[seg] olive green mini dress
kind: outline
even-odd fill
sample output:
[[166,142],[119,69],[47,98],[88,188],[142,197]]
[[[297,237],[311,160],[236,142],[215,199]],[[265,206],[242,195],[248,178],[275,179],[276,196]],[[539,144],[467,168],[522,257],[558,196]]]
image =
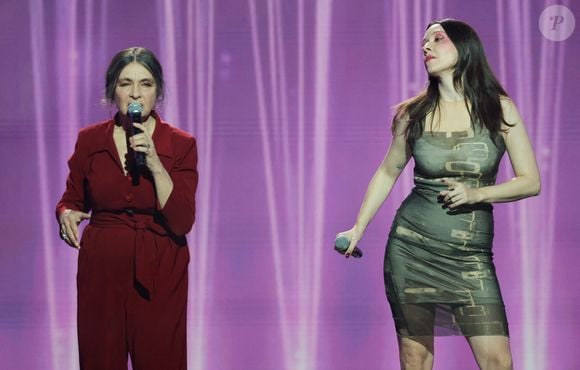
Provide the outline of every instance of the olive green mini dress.
[[398,335],[404,337],[452,335],[474,336],[479,335],[509,335],[505,310],[492,259],[492,244],[494,232],[492,205],[487,203],[459,207],[453,211],[445,207],[439,192],[448,188],[441,180],[445,178],[465,183],[470,188],[494,185],[499,164],[506,147],[500,133],[492,138],[488,130],[484,128],[475,131],[439,132],[425,132],[413,147],[415,186],[396,213],[389,236],[385,255],[384,268],[385,287]]

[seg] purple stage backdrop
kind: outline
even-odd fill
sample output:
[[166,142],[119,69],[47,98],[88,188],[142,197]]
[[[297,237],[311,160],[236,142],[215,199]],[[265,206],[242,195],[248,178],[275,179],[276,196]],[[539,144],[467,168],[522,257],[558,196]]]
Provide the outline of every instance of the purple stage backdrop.
[[[396,338],[382,282],[384,246],[394,212],[413,184],[411,163],[361,242],[365,258],[346,261],[332,250],[333,235],[352,226],[366,186],[390,144],[391,106],[421,90],[426,80],[420,47],[424,28],[430,20],[447,16],[465,20],[479,32],[496,74],[516,102],[531,134],[542,174],[543,193],[537,198],[496,206],[495,259],[509,315],[512,347],[517,370],[579,369],[580,295],[579,205],[577,186],[580,155],[580,71],[580,47],[578,31],[565,38],[580,10],[579,1],[502,0],[478,1],[454,0],[159,0],[155,1],[77,0],[3,0],[0,4],[1,89],[0,148],[1,174],[0,323],[0,369],[77,369],[75,286],[77,252],[59,240],[53,209],[64,188],[68,160],[80,128],[112,116],[114,109],[101,103],[106,65],[116,51],[136,44],[155,50],[165,69],[168,95],[160,110],[165,119],[197,136],[200,156],[197,222],[189,238],[191,251],[188,332],[189,370],[333,370],[398,369]],[[464,338],[453,337],[436,339],[436,369],[477,369]],[[499,177],[503,181],[512,176],[507,155]],[[572,13],[547,9],[553,4],[565,5]]]

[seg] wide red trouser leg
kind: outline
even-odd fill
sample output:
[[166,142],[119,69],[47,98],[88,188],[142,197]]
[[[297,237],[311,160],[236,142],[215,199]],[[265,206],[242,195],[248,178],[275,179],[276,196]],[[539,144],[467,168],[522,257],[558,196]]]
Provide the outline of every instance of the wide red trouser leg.
[[128,294],[132,288],[132,269],[133,247],[129,242],[130,236],[127,231],[119,233],[119,238],[113,238],[114,231],[100,228],[87,227],[79,253],[77,281],[78,297],[77,296],[79,355],[81,370],[126,370],[128,348],[127,344],[126,315],[126,302]]
[[160,268],[155,281],[154,293],[150,301],[144,300],[134,289],[129,296],[127,304],[129,349],[134,370],[156,370],[160,369],[173,370],[186,370],[186,319],[188,282],[187,265],[189,257],[187,248],[171,246],[160,246],[159,251]]
[[143,298],[135,288],[134,275],[134,230],[94,228],[85,231],[84,241],[80,253],[77,279],[78,297],[78,321],[79,353],[81,370],[126,370],[129,352],[134,370],[186,370],[186,330],[188,249],[184,247],[179,248],[170,243],[169,239],[164,238],[157,244],[160,266],[155,281],[155,290],[150,300]]

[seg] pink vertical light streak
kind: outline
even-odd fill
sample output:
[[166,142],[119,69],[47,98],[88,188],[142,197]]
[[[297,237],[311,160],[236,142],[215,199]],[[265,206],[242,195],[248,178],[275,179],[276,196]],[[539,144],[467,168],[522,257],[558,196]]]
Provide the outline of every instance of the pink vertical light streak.
[[[195,19],[195,27],[190,27],[188,21],[188,73],[193,77],[193,65],[197,66],[195,78],[188,79],[189,95],[188,119],[190,130],[202,134],[198,141],[199,157],[198,168],[200,175],[200,180],[197,199],[198,207],[197,221],[193,234],[190,238],[192,242],[193,265],[189,270],[193,272],[190,286],[194,287],[192,296],[196,296],[192,321],[194,325],[190,327],[189,336],[193,339],[188,343],[193,350],[191,358],[194,369],[204,369],[206,361],[207,323],[206,303],[208,291],[208,275],[210,232],[210,226],[216,213],[212,212],[215,207],[213,203],[215,195],[212,191],[212,173],[213,163],[212,158],[213,124],[214,66],[214,1],[208,1],[196,0],[194,4],[188,7],[188,20]],[[197,110],[195,115],[193,108],[189,108],[195,106]],[[199,129],[194,131],[193,124]]]
[[[315,32],[314,97],[314,162],[313,166],[314,212],[314,221],[310,224],[314,226],[313,239],[309,245],[316,246],[312,252],[311,262],[312,280],[312,304],[309,318],[306,322],[311,328],[310,337],[311,343],[304,349],[310,352],[309,361],[303,369],[315,369],[318,337],[318,326],[315,324],[319,313],[321,282],[322,246],[325,245],[323,237],[327,163],[327,148],[328,116],[330,55],[332,16],[332,0],[321,0],[316,3],[316,19]],[[303,288],[308,289],[307,282]]]
[[266,194],[270,224],[270,230],[272,241],[272,252],[274,263],[276,286],[277,301],[280,317],[280,326],[282,334],[282,340],[284,352],[284,369],[292,369],[289,356],[290,352],[290,340],[288,331],[286,325],[288,315],[285,300],[285,287],[283,283],[283,271],[281,255],[281,244],[279,226],[279,219],[275,194],[275,188],[271,146],[268,131],[267,122],[268,118],[265,95],[265,87],[264,78],[262,73],[263,69],[257,20],[257,14],[256,5],[254,0],[248,1],[252,35],[252,45],[254,60],[254,70],[256,81],[258,111],[263,151],[264,165],[264,170],[266,185]]
[[541,348],[541,351],[536,351],[536,362],[538,369],[545,368],[550,361],[549,352],[550,334],[548,324],[552,299],[551,295],[553,254],[555,246],[554,241],[557,188],[559,169],[559,148],[561,123],[562,117],[561,106],[563,86],[566,42],[556,43],[543,38],[541,48],[541,63],[539,67],[540,75],[537,103],[535,145],[537,152],[544,185],[543,190],[544,197],[537,200],[537,204],[547,211],[547,217],[538,217],[537,227],[533,230],[541,235],[536,238],[538,242],[535,249],[538,261],[535,278],[539,280],[539,287],[540,299],[537,300],[538,308],[535,312],[539,326],[535,336],[535,348]]
[[174,122],[178,125],[180,124],[177,92],[179,91],[179,86],[177,80],[177,61],[175,39],[177,28],[174,13],[173,2],[170,0],[162,0],[160,6],[159,19],[160,25],[159,29],[161,43],[160,41],[161,56],[167,92],[168,95],[174,94],[173,99],[168,99],[164,102],[165,106],[164,115],[169,122]]
[[[48,172],[44,161],[46,157],[45,130],[44,120],[45,114],[45,108],[44,90],[46,82],[44,78],[46,74],[42,65],[43,57],[46,53],[44,38],[45,31],[43,2],[39,0],[30,0],[30,41],[32,60],[32,72],[35,126],[36,136],[37,170],[39,175],[40,209],[40,215],[51,214],[48,191]],[[56,298],[54,272],[53,248],[55,247],[52,241],[54,230],[45,217],[41,217],[40,223],[43,243],[42,250],[44,265],[44,278],[48,311],[49,341],[52,369],[61,369],[60,355],[58,356],[59,347],[58,336],[57,311],[55,302]]]
[[[297,85],[297,165],[296,169],[297,175],[297,215],[295,221],[297,225],[297,242],[299,246],[306,246],[306,238],[305,234],[306,226],[304,222],[305,218],[305,140],[305,97],[306,93],[305,88],[305,19],[305,7],[304,0],[297,0],[297,27],[298,37],[297,60],[297,74],[298,78]],[[304,248],[298,248],[298,257],[299,261],[305,260],[305,253]],[[302,265],[299,271],[299,279],[303,279],[304,273]]]

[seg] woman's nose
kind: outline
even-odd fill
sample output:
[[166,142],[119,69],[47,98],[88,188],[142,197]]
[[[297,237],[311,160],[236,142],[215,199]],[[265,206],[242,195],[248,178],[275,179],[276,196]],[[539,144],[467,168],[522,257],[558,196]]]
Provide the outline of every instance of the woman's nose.
[[138,85],[139,84],[137,84],[132,87],[130,96],[135,99],[140,97],[140,89]]

